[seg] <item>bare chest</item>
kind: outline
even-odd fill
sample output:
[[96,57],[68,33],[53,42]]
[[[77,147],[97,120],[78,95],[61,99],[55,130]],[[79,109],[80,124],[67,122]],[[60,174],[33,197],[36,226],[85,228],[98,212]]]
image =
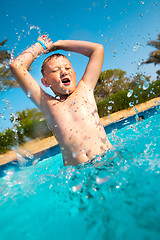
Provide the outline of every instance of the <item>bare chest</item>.
[[83,89],[83,91],[77,92],[76,91],[72,94],[64,101],[56,101],[58,102],[53,101],[49,102],[48,107],[48,111],[47,115],[48,123],[50,128],[54,133],[59,135],[67,133],[67,135],[69,131],[77,133],[80,129],[95,127],[95,125],[99,122],[99,118],[97,110],[97,107],[94,98],[93,93],[88,90]]

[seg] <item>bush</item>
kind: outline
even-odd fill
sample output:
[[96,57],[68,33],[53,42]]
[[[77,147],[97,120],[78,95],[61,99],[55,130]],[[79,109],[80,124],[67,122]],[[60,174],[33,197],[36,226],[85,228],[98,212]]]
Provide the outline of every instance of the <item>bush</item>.
[[0,153],[4,153],[9,150],[14,146],[17,145],[22,144],[27,141],[25,140],[38,138],[44,136],[44,137],[51,136],[52,134],[50,130],[49,130],[41,112],[36,109],[26,109],[28,110],[24,110],[21,112],[17,112],[16,115],[16,120],[12,115],[11,120],[11,122],[19,123],[17,124],[18,126],[14,129],[9,129],[9,128],[0,133]]
[[118,92],[114,94],[109,95],[106,99],[98,103],[97,102],[98,112],[100,116],[100,117],[107,116],[107,115],[121,110],[126,109],[139,103],[142,103],[154,98],[160,96],[160,80],[157,80],[149,85],[149,86],[146,90],[142,90],[144,89],[138,86],[137,85],[134,89],[133,87],[133,93],[131,97],[128,97],[127,95],[128,91],[126,90],[121,90]]
[[14,139],[15,134],[14,131],[8,128],[8,129],[0,133],[0,153],[3,153],[10,149],[10,147],[14,145],[15,143],[15,137]]

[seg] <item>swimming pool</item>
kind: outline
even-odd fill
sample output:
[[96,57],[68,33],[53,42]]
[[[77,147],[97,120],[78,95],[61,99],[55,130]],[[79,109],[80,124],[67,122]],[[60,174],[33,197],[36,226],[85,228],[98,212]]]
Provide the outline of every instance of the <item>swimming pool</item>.
[[55,147],[56,155],[51,156],[49,151],[42,154],[41,161],[35,164],[39,157],[38,155],[28,163],[20,168],[11,164],[1,168],[0,189],[0,224],[1,228],[0,235],[1,240],[10,238],[18,240],[23,239],[84,239],[88,240],[92,239],[105,239],[110,240],[125,239],[129,240],[136,239],[160,239],[160,192],[159,190],[160,180],[160,118],[159,107],[155,107],[147,111],[140,113],[142,121],[138,121],[138,115],[122,120],[114,124],[109,125],[106,129],[109,138],[114,147],[101,159],[92,164],[86,164],[75,167],[63,167],[62,162],[62,157],[57,147]]

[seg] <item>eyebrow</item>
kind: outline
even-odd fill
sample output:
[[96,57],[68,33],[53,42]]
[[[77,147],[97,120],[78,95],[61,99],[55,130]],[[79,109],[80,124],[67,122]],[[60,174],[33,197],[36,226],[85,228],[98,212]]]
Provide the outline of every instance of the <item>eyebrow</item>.
[[[49,67],[53,69],[58,68],[62,68],[60,66],[56,66],[52,67],[54,66]],[[63,66],[65,67],[69,67],[67,66],[72,67],[71,64],[68,63]]]

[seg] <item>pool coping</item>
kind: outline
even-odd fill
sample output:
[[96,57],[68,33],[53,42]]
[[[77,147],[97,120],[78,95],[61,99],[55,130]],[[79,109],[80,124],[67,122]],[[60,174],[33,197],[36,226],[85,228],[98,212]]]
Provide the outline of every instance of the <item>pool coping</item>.
[[[54,136],[51,137],[42,139],[42,140],[37,139],[29,141],[23,145],[19,147],[16,151],[8,151],[7,153],[0,155],[0,168],[4,165],[8,164],[12,162],[16,162],[17,160],[17,156],[24,156],[28,155],[29,159],[40,156],[42,154],[46,153],[46,151],[53,148],[53,149],[57,148],[57,152],[57,153],[61,151],[60,150],[58,146],[58,143]],[[160,97],[158,97],[150,100],[144,103],[138,104],[131,108],[122,110],[105,117],[101,118],[101,123],[108,128],[107,134],[113,130],[115,125],[115,124],[119,123],[119,128],[124,127],[123,124],[126,120],[127,121],[129,122],[124,125],[129,124],[136,120],[135,119],[136,114],[138,114],[138,116],[145,114],[145,112],[156,107],[156,106],[160,105]],[[129,119],[131,120],[132,118],[132,121],[128,121]]]

